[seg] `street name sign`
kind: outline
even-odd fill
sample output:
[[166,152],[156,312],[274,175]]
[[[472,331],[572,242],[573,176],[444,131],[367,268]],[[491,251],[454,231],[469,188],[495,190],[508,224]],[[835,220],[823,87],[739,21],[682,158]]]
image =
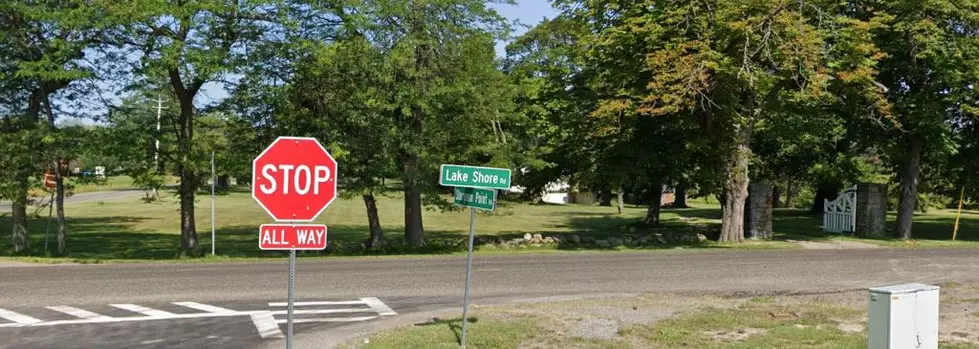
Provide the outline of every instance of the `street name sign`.
[[444,186],[459,187],[494,189],[499,189],[506,190],[510,188],[511,178],[511,172],[509,169],[443,164],[440,168],[440,176],[439,183]]
[[326,248],[327,244],[327,227],[323,225],[297,224],[266,224],[260,226],[259,246],[261,250],[322,250]]
[[337,162],[315,138],[293,137],[279,137],[253,161],[252,196],[277,222],[311,222],[333,202],[337,195]]
[[466,188],[456,187],[454,190],[454,203],[463,206],[490,211],[495,210],[496,196],[496,190],[476,188]]

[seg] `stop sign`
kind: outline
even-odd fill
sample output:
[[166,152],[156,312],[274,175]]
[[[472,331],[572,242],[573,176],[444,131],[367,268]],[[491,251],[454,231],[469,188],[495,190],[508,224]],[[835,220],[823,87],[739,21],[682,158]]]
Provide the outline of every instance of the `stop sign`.
[[279,137],[257,157],[253,160],[252,191],[253,198],[278,222],[311,222],[337,197],[337,162],[315,138],[291,137]]

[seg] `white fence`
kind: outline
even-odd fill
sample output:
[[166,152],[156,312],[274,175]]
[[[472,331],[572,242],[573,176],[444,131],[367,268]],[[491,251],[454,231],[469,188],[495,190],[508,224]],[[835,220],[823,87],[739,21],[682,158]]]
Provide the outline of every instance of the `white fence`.
[[844,191],[837,199],[832,201],[828,200],[824,200],[824,207],[823,228],[824,232],[832,233],[855,232],[856,211],[857,187],[854,186]]

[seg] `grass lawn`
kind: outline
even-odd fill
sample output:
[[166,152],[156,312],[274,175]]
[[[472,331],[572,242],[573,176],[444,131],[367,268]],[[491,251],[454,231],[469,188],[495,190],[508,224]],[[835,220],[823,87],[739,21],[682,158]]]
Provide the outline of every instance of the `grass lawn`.
[[[131,177],[123,175],[107,177],[102,181],[96,181],[90,178],[83,180],[77,177],[72,177],[67,180],[67,185],[72,186],[72,193],[77,194],[102,191],[124,190],[136,188]],[[178,179],[173,176],[168,176],[164,181],[164,185],[172,185],[178,183]],[[41,190],[35,190],[30,193],[33,197],[51,195]]]
[[[471,311],[467,347],[476,349],[511,348],[566,349],[633,348],[704,348],[727,349],[783,348],[844,349],[867,348],[866,322],[867,307],[865,291],[822,295],[780,296],[748,298],[737,297],[654,294],[628,298],[602,298],[555,302],[483,307]],[[461,318],[453,317],[399,328],[350,341],[345,348],[360,349],[454,348],[458,346],[461,329]],[[941,291],[939,349],[979,349],[979,336],[974,332],[979,326],[966,311],[974,306],[973,300],[979,293],[979,288],[962,287],[954,288],[943,287]]]
[[[68,246],[72,260],[90,261],[175,259],[179,249],[179,223],[177,198],[170,192],[162,192],[160,202],[145,203],[137,196],[100,202],[66,205],[69,224]],[[479,214],[476,224],[477,235],[501,236],[507,239],[521,237],[526,233],[562,236],[573,234],[602,238],[631,233],[635,234],[683,229],[711,229],[710,224],[719,224],[720,211],[717,205],[694,201],[691,209],[665,209],[662,214],[663,226],[659,228],[645,228],[638,224],[646,210],[642,207],[627,206],[620,216],[614,207],[572,205],[534,205],[502,201],[496,212]],[[247,192],[232,192],[216,198],[217,253],[223,258],[249,258],[282,257],[284,252],[260,251],[257,247],[257,226],[272,221]],[[356,249],[368,236],[367,220],[363,202],[358,199],[336,200],[317,221],[329,226],[328,239],[331,245],[326,252],[302,252],[305,256],[363,254]],[[443,212],[428,209],[424,214],[426,238],[432,241],[426,249],[416,250],[392,248],[386,254],[421,253],[459,253],[465,250],[462,243],[468,228],[468,212],[462,210]],[[791,248],[799,245],[784,240],[793,239],[817,240],[830,238],[820,232],[820,219],[792,210],[777,210],[775,216],[776,241],[750,242],[739,244],[704,243],[688,246],[696,248]],[[940,245],[950,236],[953,216],[942,210],[916,218],[915,233],[927,240],[918,240],[918,245]],[[403,201],[398,197],[382,197],[377,201],[381,222],[387,236],[392,242],[399,239],[403,230]],[[202,248],[210,251],[210,198],[204,195],[198,197],[197,228]],[[979,211],[963,215],[958,244],[979,244]],[[36,218],[29,221],[30,245],[28,256],[42,256],[46,219]],[[492,245],[480,247],[484,253],[544,252],[566,249],[553,246],[533,247],[495,252]],[[0,234],[8,237],[10,224],[9,215],[0,214]],[[0,255],[10,255],[10,239],[0,239]],[[886,239],[874,243],[896,245],[900,244]],[[672,248],[676,246],[658,246],[654,248]]]

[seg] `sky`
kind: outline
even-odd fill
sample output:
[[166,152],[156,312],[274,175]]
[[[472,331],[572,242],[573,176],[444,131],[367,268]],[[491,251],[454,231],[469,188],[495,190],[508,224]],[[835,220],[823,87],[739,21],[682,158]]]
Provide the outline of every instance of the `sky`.
[[[519,24],[514,26],[513,36],[517,36],[525,32],[526,28],[522,25],[532,26],[540,23],[543,19],[556,17],[558,13],[556,9],[553,8],[548,0],[516,0],[517,5],[495,4],[490,5],[495,9],[503,16],[512,21],[514,20],[519,21]],[[195,104],[200,102],[209,103],[219,101],[229,96],[222,86],[216,83],[209,83],[204,85],[201,92],[203,94],[200,101],[196,101]],[[503,41],[498,41],[495,48],[498,57],[504,56],[507,42]]]

